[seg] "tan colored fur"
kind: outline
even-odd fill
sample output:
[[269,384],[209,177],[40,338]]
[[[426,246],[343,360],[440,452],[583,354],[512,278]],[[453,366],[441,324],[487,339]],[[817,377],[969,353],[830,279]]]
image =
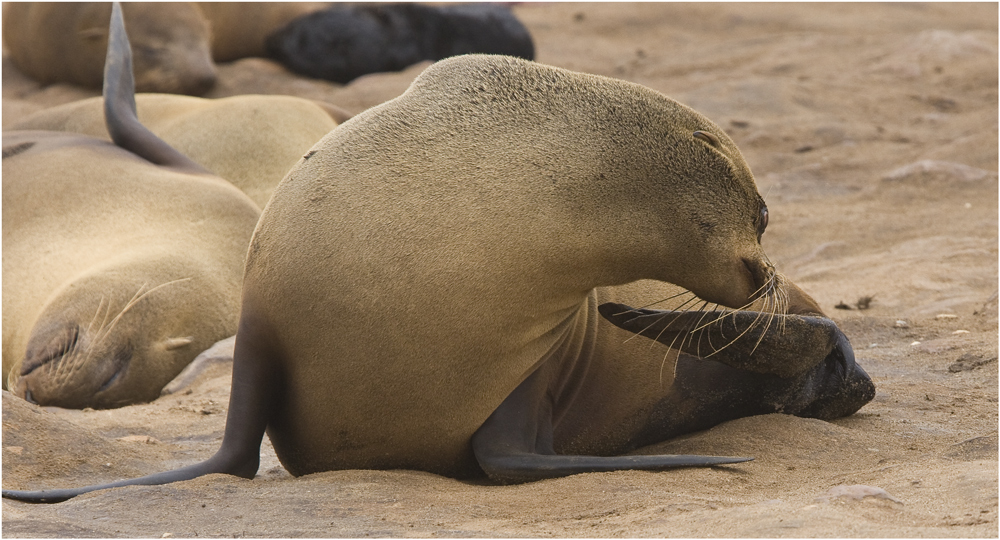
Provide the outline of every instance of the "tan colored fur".
[[[32,335],[59,334],[59,329],[78,328],[80,349],[71,360],[47,363],[35,371],[34,378],[47,371],[45,379],[31,382],[36,400],[69,407],[108,407],[155,399],[161,388],[201,351],[236,331],[244,255],[259,213],[257,206],[238,189],[216,177],[178,173],[152,164],[105,141],[64,133],[4,132],[4,150],[25,148],[20,143],[35,141],[35,145],[3,160],[3,371],[5,386],[12,371],[11,390],[24,396],[24,379],[17,378]],[[114,374],[111,359],[126,352],[129,359],[120,379],[103,392],[97,389]],[[61,341],[40,339],[36,342],[59,349]]]
[[[735,308],[745,303],[756,288],[743,260],[759,269],[766,265],[754,226],[760,200],[751,174],[731,139],[705,117],[653,91],[634,84],[503,57],[467,56],[444,60],[427,69],[403,96],[363,113],[326,136],[277,189],[260,222],[248,255],[243,308],[273,332],[286,393],[268,432],[283,464],[294,474],[341,468],[416,468],[455,476],[475,470],[468,438],[523,379],[542,363],[557,373],[578,361],[627,362],[629,358],[591,356],[597,315],[590,300],[593,288],[621,285],[644,277],[668,281]],[[719,150],[691,136],[695,130],[710,131],[722,142]]]
[[[93,88],[102,86],[111,4],[96,2],[47,3],[24,3],[14,2],[4,5],[3,38],[12,60],[17,68],[43,84],[66,82]],[[214,83],[216,74],[209,47],[209,27],[194,3],[137,2],[123,4],[124,20],[133,44],[136,90],[140,92],[159,92],[201,94]]]
[[[311,101],[289,96],[237,96],[215,100],[163,94],[138,94],[136,98],[139,120],[160,138],[196,162],[233,183],[263,208],[275,187],[294,164],[320,139],[337,125],[323,109]],[[109,139],[104,119],[102,98],[97,97],[40,111],[12,125],[9,129],[66,131]]]
[[199,7],[210,24],[212,39],[212,56],[216,62],[225,62],[247,57],[262,57],[266,56],[264,43],[268,36],[296,18],[324,8],[329,3],[317,2],[198,2]]

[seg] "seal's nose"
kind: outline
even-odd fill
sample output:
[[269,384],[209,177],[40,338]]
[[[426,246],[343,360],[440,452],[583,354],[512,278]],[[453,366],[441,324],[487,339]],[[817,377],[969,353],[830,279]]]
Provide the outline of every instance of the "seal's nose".
[[77,347],[80,337],[80,328],[75,325],[67,325],[53,328],[36,334],[30,341],[25,355],[21,362],[19,374],[23,378],[44,365],[61,359],[71,352]]
[[747,274],[750,285],[750,289],[747,299],[747,304],[762,297],[767,293],[774,274],[774,269],[762,260],[752,260],[745,258],[741,258]]

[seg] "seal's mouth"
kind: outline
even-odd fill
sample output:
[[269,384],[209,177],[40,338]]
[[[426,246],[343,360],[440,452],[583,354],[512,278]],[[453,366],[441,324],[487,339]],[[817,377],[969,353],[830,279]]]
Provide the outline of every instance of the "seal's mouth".
[[736,309],[740,309],[756,301],[771,295],[775,292],[775,288],[779,285],[777,274],[775,267],[765,260],[753,260],[745,258],[741,258],[744,273],[748,286],[748,290],[744,306],[729,306]]

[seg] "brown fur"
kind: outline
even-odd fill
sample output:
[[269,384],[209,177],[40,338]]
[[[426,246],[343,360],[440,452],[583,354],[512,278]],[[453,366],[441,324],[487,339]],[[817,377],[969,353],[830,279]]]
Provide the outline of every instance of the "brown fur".
[[[257,206],[232,185],[212,176],[179,173],[168,167],[156,166],[108,142],[85,136],[47,132],[5,132],[3,170],[3,377],[10,390],[24,398],[28,390],[38,403],[68,407],[110,407],[155,399],[161,388],[201,351],[236,331],[244,254],[259,213]],[[36,369],[22,376],[23,362]],[[118,378],[102,389],[118,373]]]
[[[265,206],[274,188],[292,166],[320,139],[337,125],[322,107],[308,100],[287,96],[237,96],[215,100],[160,94],[141,94],[136,96],[139,120],[155,134],[185,155],[237,186],[261,207]],[[9,129],[67,131],[108,139],[102,107],[102,98],[98,97],[47,109],[27,117],[12,125]]]
[[266,57],[264,43],[269,35],[297,17],[316,11],[325,7],[329,3],[317,2],[198,2],[199,7],[210,24],[212,37],[211,46],[213,59],[218,62],[225,62],[248,57]]
[[[325,137],[279,186],[256,231],[247,260],[243,313],[236,353],[270,342],[273,366],[283,382],[268,433],[284,466],[295,475],[340,468],[416,468],[453,476],[476,471],[469,438],[511,392],[542,363],[559,373],[582,363],[628,361],[620,355],[602,358],[591,355],[598,320],[591,290],[648,278],[671,282],[728,307],[742,307],[752,296],[767,265],[755,231],[760,200],[751,173],[732,140],[704,116],[642,86],[503,57],[465,56],[444,60],[427,69],[403,96],[365,112]],[[718,149],[691,135],[698,130],[711,132],[719,141]],[[593,434],[577,448],[599,447],[601,438]],[[624,415],[636,408],[628,403],[617,406]]]
[[[81,2],[65,3],[14,3],[4,5],[3,38],[15,66],[26,74],[44,84],[66,82],[92,88],[101,88],[107,41],[107,32],[111,9],[110,3]],[[214,85],[216,74],[209,47],[209,28],[201,13],[193,3],[140,2],[123,4],[125,22],[133,42],[136,90],[142,92],[158,92],[199,95]]]

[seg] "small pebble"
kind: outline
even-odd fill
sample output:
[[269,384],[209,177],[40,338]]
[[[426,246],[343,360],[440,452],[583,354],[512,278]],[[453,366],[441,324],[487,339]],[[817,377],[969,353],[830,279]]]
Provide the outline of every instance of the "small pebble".
[[910,344],[911,346],[915,346],[920,345],[921,342],[919,341],[915,341]]
[[899,328],[905,328],[909,327],[909,325],[907,321],[903,320],[898,320],[895,322],[895,326]]
[[966,334],[970,333],[969,331],[960,329],[953,332],[951,333],[954,335],[962,334]]
[[942,314],[938,314],[935,318],[940,320],[949,319],[956,319],[959,317],[958,316],[954,314],[943,313]]

